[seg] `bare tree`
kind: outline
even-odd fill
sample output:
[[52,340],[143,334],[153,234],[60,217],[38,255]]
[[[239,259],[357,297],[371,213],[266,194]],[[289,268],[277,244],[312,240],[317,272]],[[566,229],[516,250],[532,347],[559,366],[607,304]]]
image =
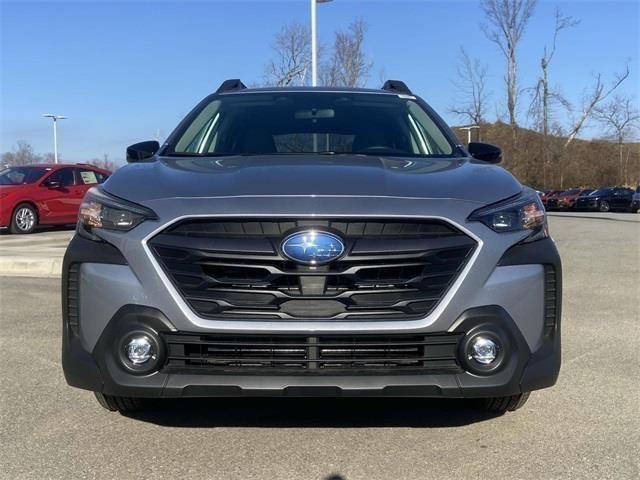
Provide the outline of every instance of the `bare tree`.
[[308,28],[298,23],[293,23],[284,26],[275,36],[275,40],[272,48],[275,53],[275,59],[272,59],[266,67],[264,80],[267,85],[280,87],[285,86],[302,86],[307,83],[307,79],[311,64],[310,35]]
[[627,183],[628,177],[628,155],[626,163],[624,160],[623,149],[625,141],[632,133],[637,128],[640,121],[640,113],[631,98],[616,95],[611,101],[604,105],[594,109],[594,117],[598,122],[602,123],[611,136],[617,141],[619,157],[619,174],[620,184]]
[[462,46],[459,55],[459,62],[457,68],[457,79],[453,82],[460,94],[456,98],[460,103],[449,108],[451,112],[464,118],[472,124],[479,125],[484,122],[486,114],[486,107],[488,96],[486,89],[487,66],[483,64],[477,59],[472,59]]
[[536,6],[536,0],[483,0],[481,5],[485,15],[492,27],[482,26],[488,39],[497,45],[507,60],[507,71],[505,80],[507,88],[507,106],[512,134],[512,145],[515,152],[517,137],[517,100],[518,94],[517,71],[517,61],[516,54],[519,43]]
[[[629,68],[627,64],[624,72],[615,75],[609,86],[604,83],[600,72],[595,76],[595,80],[593,86],[584,96],[580,113],[573,118],[565,140],[558,156],[559,164],[559,184],[560,188],[564,188],[564,183],[565,163],[563,157],[565,157],[570,146],[578,136],[588,119],[592,117],[596,108],[620,86],[629,75]],[[568,108],[571,113],[571,105],[567,103]]]
[[105,153],[102,159],[96,158],[88,162],[90,164],[95,166],[106,170],[113,171],[117,169],[118,165],[114,161],[109,159],[108,154]]
[[351,23],[346,31],[337,31],[330,59],[323,67],[320,73],[320,82],[327,86],[361,87],[365,85],[369,77],[373,64],[367,59],[363,49],[365,35],[367,27],[363,19],[358,18]]
[[42,163],[42,156],[35,154],[31,145],[27,142],[23,140],[18,140],[12,151],[3,153],[0,162],[4,166],[14,166],[38,163]]
[[596,75],[594,84],[589,93],[585,96],[583,100],[581,112],[573,121],[572,126],[565,143],[565,148],[569,146],[579,133],[587,120],[591,117],[595,108],[618,88],[629,76],[629,68],[627,64],[624,72],[616,75],[608,88],[603,82],[600,72]]
[[545,45],[542,57],[540,61],[541,70],[541,74],[534,88],[533,98],[530,106],[529,113],[533,116],[538,129],[542,134],[542,151],[543,157],[542,161],[543,179],[543,184],[546,185],[548,180],[547,177],[551,161],[551,155],[548,138],[549,138],[550,119],[554,105],[559,104],[563,105],[567,107],[568,103],[558,91],[552,89],[549,84],[549,66],[555,54],[557,45],[557,40],[559,33],[563,30],[575,26],[580,22],[571,17],[563,15],[558,8],[556,9],[555,20],[555,28],[552,43],[550,47]]

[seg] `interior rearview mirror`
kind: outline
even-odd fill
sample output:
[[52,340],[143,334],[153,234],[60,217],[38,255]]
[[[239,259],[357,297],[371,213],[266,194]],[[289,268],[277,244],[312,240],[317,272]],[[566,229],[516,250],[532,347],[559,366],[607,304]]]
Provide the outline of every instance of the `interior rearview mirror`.
[[147,160],[151,158],[157,153],[160,148],[159,142],[155,141],[148,141],[137,143],[126,148],[126,162],[131,163],[139,162]]
[[335,118],[335,110],[331,109],[312,109],[310,110],[303,110],[295,112],[295,119],[312,119],[310,120],[319,119]]
[[500,148],[496,146],[489,144],[476,142],[472,142],[468,144],[468,150],[472,157],[490,163],[496,164],[501,162],[502,158],[502,152]]

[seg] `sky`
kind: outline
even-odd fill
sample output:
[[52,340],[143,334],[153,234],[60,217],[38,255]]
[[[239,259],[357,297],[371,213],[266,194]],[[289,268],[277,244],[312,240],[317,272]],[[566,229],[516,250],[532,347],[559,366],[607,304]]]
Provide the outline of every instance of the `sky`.
[[[28,141],[39,154],[53,151],[51,121],[40,117],[44,112],[69,116],[59,123],[59,150],[62,161],[81,162],[108,155],[112,160],[122,161],[127,144],[167,136],[196,103],[215,90],[225,78],[240,78],[247,84],[261,82],[267,61],[274,55],[271,47],[275,32],[289,22],[309,23],[309,0],[213,1],[184,0],[180,1],[22,1],[0,0],[0,152],[11,150],[18,139]],[[402,79],[453,125],[462,121],[447,111],[458,95],[455,84],[458,53],[461,46],[488,65],[491,108],[490,117],[505,116],[504,60],[496,46],[488,41],[479,25],[484,22],[479,1],[336,0],[318,6],[318,37],[321,44],[330,45],[335,30],[344,29],[355,17],[362,17],[368,25],[365,49],[374,66],[368,84],[378,89],[382,70],[386,78]],[[620,89],[621,94],[640,96],[640,1],[619,1],[540,1],[518,51],[520,88],[534,85],[543,47],[551,41],[556,8],[580,21],[579,25],[561,33],[549,80],[571,101],[577,105],[598,71],[608,80],[628,63],[632,73]],[[521,96],[520,121],[524,123],[528,98],[526,93]],[[597,136],[600,132],[592,126],[583,136]]]

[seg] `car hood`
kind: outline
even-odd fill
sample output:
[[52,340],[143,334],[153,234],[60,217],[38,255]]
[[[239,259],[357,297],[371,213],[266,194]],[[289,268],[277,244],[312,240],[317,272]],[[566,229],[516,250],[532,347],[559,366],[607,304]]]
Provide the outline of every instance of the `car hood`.
[[103,188],[111,194],[139,203],[165,198],[229,197],[242,196],[355,196],[449,199],[456,199],[487,204],[521,193],[522,187],[516,179],[503,168],[466,158],[444,159],[417,159],[346,155],[270,155],[266,156],[236,156],[201,158],[179,158],[161,157],[152,162],[130,164],[118,170],[108,179]]

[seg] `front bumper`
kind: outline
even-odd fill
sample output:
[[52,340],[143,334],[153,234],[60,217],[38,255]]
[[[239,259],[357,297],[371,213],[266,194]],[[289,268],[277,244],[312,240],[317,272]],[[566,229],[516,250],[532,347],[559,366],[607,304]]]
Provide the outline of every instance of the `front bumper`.
[[596,211],[599,209],[599,205],[598,201],[591,201],[589,202],[576,202],[574,207],[576,210],[589,211]]
[[[214,374],[172,373],[160,366],[159,370],[147,375],[132,374],[118,362],[116,351],[122,336],[136,327],[160,335],[164,332],[203,332],[196,327],[186,330],[182,319],[170,317],[166,312],[151,306],[144,289],[119,250],[107,243],[95,243],[75,237],[67,252],[63,269],[63,338],[62,363],[67,382],[73,386],[114,395],[145,397],[252,396],[366,396],[485,397],[510,395],[551,386],[556,382],[560,366],[560,320],[561,264],[552,240],[517,245],[507,250],[475,296],[466,297],[467,307],[443,328],[438,321],[420,331],[427,333],[455,333],[470,334],[482,328],[497,332],[505,342],[507,354],[505,362],[499,370],[489,375],[475,374],[465,370],[461,354],[459,370],[454,372],[423,372],[419,374],[379,374],[372,372],[363,375],[341,374],[316,375],[282,374],[261,375],[237,373]],[[545,265],[555,272],[555,291],[545,292]],[[550,326],[546,314],[551,293],[554,316]]]

